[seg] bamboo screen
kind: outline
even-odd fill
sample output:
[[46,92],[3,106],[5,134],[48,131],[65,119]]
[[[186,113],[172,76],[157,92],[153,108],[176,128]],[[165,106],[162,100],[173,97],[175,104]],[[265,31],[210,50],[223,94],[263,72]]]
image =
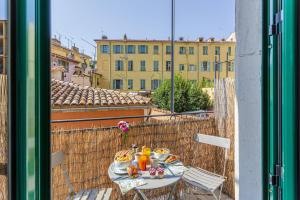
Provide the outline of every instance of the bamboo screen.
[[[111,181],[108,177],[107,172],[109,166],[113,159],[116,152],[121,150],[130,148],[131,144],[136,144],[140,147],[144,145],[154,148],[159,147],[166,147],[170,149],[172,153],[178,155],[185,165],[197,166],[222,174],[220,163],[224,156],[217,157],[220,150],[215,147],[208,146],[194,142],[194,138],[195,134],[200,132],[205,134],[216,135],[215,119],[211,118],[206,120],[173,121],[153,124],[136,125],[130,128],[129,135],[125,143],[120,139],[120,133],[118,129],[111,129],[105,130],[101,129],[87,130],[73,130],[75,131],[57,130],[52,132],[52,152],[61,151],[65,152],[65,164],[72,183],[76,191],[83,189],[107,187],[113,187],[112,199],[129,199],[130,193],[125,196],[121,196],[117,187]],[[61,168],[57,167],[52,170],[52,192],[54,199],[65,199],[68,193],[68,189],[65,182]],[[170,188],[163,190],[151,191],[151,194],[146,194],[152,197],[159,196],[165,194]],[[181,183],[178,188],[178,192],[183,187]],[[233,185],[226,183],[228,189]],[[233,175],[232,174],[227,172],[227,176]]]
[[[6,75],[0,75],[0,167],[6,164],[7,164],[8,156],[8,144],[7,123],[7,79]],[[7,176],[0,175],[0,200],[6,200],[7,198]]]

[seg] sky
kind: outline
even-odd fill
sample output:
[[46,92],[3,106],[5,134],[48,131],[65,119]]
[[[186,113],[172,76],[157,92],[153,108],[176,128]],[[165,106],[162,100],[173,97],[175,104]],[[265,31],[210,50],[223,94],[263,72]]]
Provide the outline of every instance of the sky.
[[[169,39],[171,31],[171,0],[51,0],[52,36],[60,37],[62,43],[66,46],[71,46],[71,43],[75,43],[80,49],[84,49],[86,54],[93,55],[94,49],[91,45],[83,41],[83,39],[95,45],[94,39],[99,39],[102,35],[106,35],[110,39],[121,39],[125,33],[129,39]],[[235,24],[234,20],[235,12],[235,0],[176,0],[175,31],[175,38],[184,37],[184,39],[195,40],[200,37],[209,38],[209,37],[222,38],[228,37],[235,29]]]

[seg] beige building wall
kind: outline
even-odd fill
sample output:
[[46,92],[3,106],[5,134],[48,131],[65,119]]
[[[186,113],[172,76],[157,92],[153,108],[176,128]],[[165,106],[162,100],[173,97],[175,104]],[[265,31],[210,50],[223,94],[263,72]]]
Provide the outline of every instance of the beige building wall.
[[[166,62],[171,60],[171,55],[166,53],[166,48],[171,45],[171,41],[147,40],[112,40],[103,39],[99,40],[96,40],[97,46],[97,72],[103,76],[99,87],[113,89],[114,84],[113,80],[123,80],[123,86],[122,90],[128,90],[128,80],[133,80],[133,88],[129,90],[143,90],[141,87],[141,80],[145,80],[145,90],[151,90],[151,84],[152,80],[158,80],[162,81],[170,78],[171,74],[166,68]],[[222,78],[226,77],[226,64],[228,47],[231,47],[231,55],[228,56],[229,61],[233,62],[235,53],[235,42],[229,41],[213,41],[175,41],[175,60],[174,65],[176,74],[179,74],[186,79],[197,82],[202,82],[203,78],[213,81],[214,79],[214,65],[215,59],[220,60],[222,64],[221,71],[216,73],[218,78]],[[125,51],[125,47],[129,45],[135,45],[135,54],[130,54]],[[146,45],[148,48],[148,53],[144,54],[138,53],[139,45]],[[123,70],[118,72],[115,68],[117,59],[123,62]],[[123,49],[122,53],[116,54],[114,51],[114,45],[122,45]],[[209,62],[208,70],[203,72],[202,68],[203,62]],[[128,71],[128,61],[133,61],[133,71]],[[146,71],[141,71],[141,61],[146,61]],[[159,67],[158,71],[154,71],[154,61],[159,62]],[[220,57],[215,55],[215,48],[220,46]],[[103,45],[107,45],[109,50],[106,54],[102,50]],[[208,49],[207,55],[203,55],[203,48],[205,45]],[[234,71],[228,71],[228,77],[234,77]],[[187,52],[180,54],[180,48],[185,48]],[[158,46],[159,50],[157,54],[154,51],[154,46]],[[194,70],[189,69],[189,65],[194,65]],[[181,64],[185,67],[181,70],[179,69]],[[193,53],[188,50],[193,47]]]

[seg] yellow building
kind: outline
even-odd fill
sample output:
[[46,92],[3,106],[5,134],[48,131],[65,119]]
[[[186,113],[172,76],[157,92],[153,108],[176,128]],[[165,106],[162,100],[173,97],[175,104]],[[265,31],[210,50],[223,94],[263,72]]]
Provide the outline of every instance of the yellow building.
[[[97,46],[97,72],[102,75],[100,87],[104,88],[126,90],[155,90],[163,80],[170,79],[171,59],[171,40],[129,40],[125,36],[123,40],[112,40],[102,37],[102,39],[96,40]],[[204,78],[209,81],[213,81],[216,73],[216,78],[230,77],[234,77],[235,38],[233,33],[229,38],[218,41],[212,38],[204,41],[202,37],[197,41],[186,41],[182,39],[175,41],[175,48],[174,52],[175,58],[174,64],[175,72],[188,80],[195,82],[202,82]]]
[[[71,48],[64,47],[59,40],[54,38],[51,42],[51,69],[53,78],[70,82],[75,80],[78,82],[83,82],[79,79],[83,79],[85,83],[87,83],[86,79],[89,77],[90,82],[87,86],[99,87],[101,82],[96,80],[101,78],[100,74],[94,73],[94,70],[91,68],[92,58],[84,53],[80,53],[78,48],[74,46]],[[83,74],[80,78],[78,74]],[[82,70],[78,73],[78,69]]]
[[0,74],[7,74],[7,21],[5,20],[0,20]]

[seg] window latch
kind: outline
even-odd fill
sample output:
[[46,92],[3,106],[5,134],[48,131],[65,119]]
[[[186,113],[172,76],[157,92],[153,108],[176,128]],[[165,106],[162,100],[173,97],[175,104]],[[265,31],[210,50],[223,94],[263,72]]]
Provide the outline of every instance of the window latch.
[[281,33],[283,17],[283,10],[282,10],[278,12],[274,15],[273,24],[272,23],[269,27],[269,36],[277,35]]
[[269,184],[275,187],[279,187],[280,183],[280,181],[282,174],[282,169],[281,165],[276,165],[275,168],[275,174],[269,174]]

